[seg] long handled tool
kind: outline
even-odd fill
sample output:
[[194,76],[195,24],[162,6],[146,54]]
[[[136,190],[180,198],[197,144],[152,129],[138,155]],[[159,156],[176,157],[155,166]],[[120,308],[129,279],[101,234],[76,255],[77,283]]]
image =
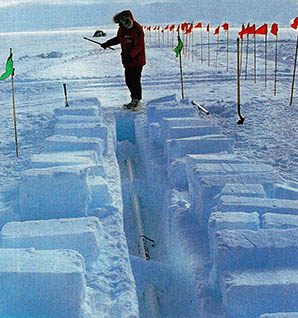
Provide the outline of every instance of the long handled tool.
[[65,83],[63,84],[64,90],[65,100],[66,102],[65,107],[69,107],[67,96],[66,84]]
[[[101,43],[89,38],[85,37],[82,38],[84,39],[97,44],[101,46],[102,48],[102,44]],[[115,49],[109,46],[106,48],[112,49],[110,50],[115,50]]]

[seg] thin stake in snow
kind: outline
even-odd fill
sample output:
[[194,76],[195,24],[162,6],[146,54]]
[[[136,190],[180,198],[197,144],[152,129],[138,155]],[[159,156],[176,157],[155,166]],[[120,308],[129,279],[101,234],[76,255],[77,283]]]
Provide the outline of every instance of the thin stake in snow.
[[176,54],[176,57],[180,56],[179,57],[180,71],[181,89],[182,99],[184,99],[184,93],[183,82],[183,78],[182,61],[181,52],[183,48],[183,43],[180,38],[180,33],[178,29],[178,44],[176,48],[174,50]]
[[219,44],[219,31],[220,27],[219,26],[215,29],[214,34],[215,35],[217,35],[217,39],[216,52],[216,69],[218,65],[218,60]]
[[12,96],[13,115],[14,127],[15,143],[16,157],[18,157],[18,140],[17,135],[16,118],[15,103],[14,84],[13,78],[14,76],[14,72],[12,56],[13,56],[12,48],[10,48],[10,54],[7,60],[6,65],[6,72],[1,75],[0,80],[3,80],[11,76],[11,80]]
[[229,69],[229,27],[228,23],[224,23],[222,26],[227,35],[227,72]]
[[64,82],[63,86],[64,90],[65,101],[66,103],[65,102],[65,107],[69,107],[67,96],[66,84]]
[[249,34],[247,33],[246,49],[246,59],[245,74],[245,80],[247,79],[248,67],[248,59],[249,43]]
[[256,35],[254,32],[254,81],[256,84],[257,80],[256,65]]
[[296,50],[295,54],[294,67],[293,74],[292,83],[291,94],[290,101],[290,105],[292,105],[293,98],[294,88],[295,79],[296,69],[297,61],[298,45],[298,34],[297,37]]
[[271,32],[275,37],[275,63],[274,80],[274,96],[276,96],[277,82],[277,56],[278,42],[277,38],[278,26],[276,23],[273,23],[271,27]]
[[210,29],[209,24],[208,24],[206,29],[208,34],[208,65],[210,68]]
[[238,37],[237,39],[237,96],[238,114],[239,118],[240,118],[237,123],[238,125],[242,125],[244,123],[244,119],[241,115],[240,108],[240,41]]

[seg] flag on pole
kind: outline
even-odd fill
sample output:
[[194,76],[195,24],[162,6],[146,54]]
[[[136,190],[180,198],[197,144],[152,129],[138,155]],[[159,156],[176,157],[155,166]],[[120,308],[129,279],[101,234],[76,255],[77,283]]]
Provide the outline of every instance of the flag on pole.
[[203,23],[199,22],[193,27],[196,28],[202,28],[202,24]]
[[176,48],[174,48],[175,54],[176,52],[176,57],[180,57],[179,56],[183,47],[183,42],[181,40],[179,34],[178,37],[178,44]]
[[12,55],[10,55],[7,60],[6,65],[6,69],[5,73],[2,74],[0,78],[0,80],[3,80],[7,78],[12,74],[13,74],[13,64]]
[[[255,24],[254,24],[251,26],[249,26],[249,23],[246,29],[246,33],[248,34],[258,34],[258,33],[256,33]],[[266,28],[266,32],[267,34],[267,30]],[[261,33],[263,34],[265,34],[265,33]],[[260,32],[259,35],[260,34],[261,34]]]
[[296,17],[291,25],[291,26],[293,29],[297,29],[298,27],[298,17]]
[[255,29],[255,34],[259,34],[266,35],[268,31],[268,25],[265,23],[264,25],[260,27],[256,30]]
[[209,23],[206,28],[206,31],[209,32],[210,30],[210,28]]
[[276,36],[277,36],[278,28],[278,24],[277,23],[273,23],[271,27],[271,33]]
[[223,29],[223,30],[228,31],[229,30],[229,26],[228,23],[225,23],[222,25]]
[[219,34],[219,32],[220,26],[219,26],[215,29],[214,34],[215,35]]
[[169,31],[173,31],[174,27],[175,29],[175,24],[173,24],[169,27]]
[[247,34],[247,30],[244,25],[245,24],[242,24],[242,28],[240,32],[238,32],[239,35],[241,40],[243,40],[243,35],[246,34]]

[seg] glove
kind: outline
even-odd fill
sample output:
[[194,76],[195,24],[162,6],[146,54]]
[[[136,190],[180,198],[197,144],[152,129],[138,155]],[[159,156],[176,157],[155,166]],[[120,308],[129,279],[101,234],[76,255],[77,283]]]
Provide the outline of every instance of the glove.
[[108,47],[107,42],[105,42],[101,44],[101,46],[104,50],[105,49]]

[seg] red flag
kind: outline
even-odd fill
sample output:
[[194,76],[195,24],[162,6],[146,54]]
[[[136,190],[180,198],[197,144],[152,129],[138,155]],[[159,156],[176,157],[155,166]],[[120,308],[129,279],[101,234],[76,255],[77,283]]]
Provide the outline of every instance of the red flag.
[[214,34],[215,35],[219,34],[220,26],[219,26],[215,29]]
[[245,26],[243,25],[245,24],[242,24],[242,28],[240,32],[238,32],[239,35],[241,40],[243,40],[243,35],[247,33],[246,30]]
[[180,26],[180,24],[178,24],[176,32],[179,32]]
[[258,28],[255,32],[255,34],[260,34],[264,35],[267,34],[268,30],[268,25],[265,23],[264,25]]
[[246,29],[246,33],[249,34],[255,34],[256,30],[255,28],[255,24],[254,24],[251,26],[249,26],[249,23]]
[[161,33],[164,33],[164,29],[163,30],[162,28]]
[[225,23],[222,25],[223,29],[223,30],[228,31],[229,30],[229,26],[228,23]]
[[202,28],[202,24],[203,23],[199,22],[193,27],[196,28]]
[[174,27],[175,29],[175,24],[172,24],[169,29],[171,31],[173,31]]
[[188,26],[189,25],[186,25],[185,34],[187,34],[191,33],[191,32],[193,28],[193,24],[192,23]]
[[169,25],[168,25],[163,29],[166,30],[169,28]]
[[298,17],[296,17],[291,25],[292,28],[297,29],[298,27]]
[[159,31],[160,30],[160,26],[157,26],[157,30]]
[[209,32],[210,30],[210,28],[209,23],[206,28],[206,31]]
[[273,23],[271,27],[271,33],[276,36],[277,36],[278,28],[278,24],[274,23]]
[[151,26],[148,26],[147,29],[149,31],[151,31]]

